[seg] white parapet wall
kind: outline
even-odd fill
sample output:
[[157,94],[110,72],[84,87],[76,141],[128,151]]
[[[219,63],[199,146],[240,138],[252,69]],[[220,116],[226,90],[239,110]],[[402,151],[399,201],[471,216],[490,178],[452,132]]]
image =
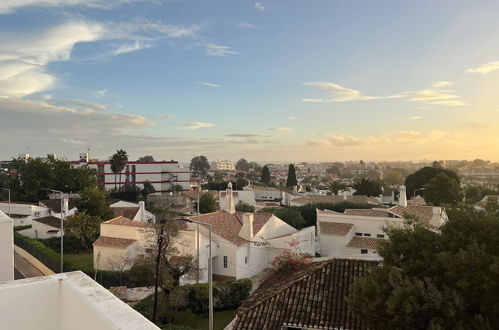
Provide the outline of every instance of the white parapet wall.
[[13,232],[13,220],[0,210],[0,281],[8,281],[14,279],[14,255]]
[[104,330],[119,329],[123,330],[154,329],[160,329],[142,315],[120,300],[107,290],[82,272],[73,272],[13,281],[0,282],[0,305],[1,317],[0,326],[2,330],[29,330],[33,329],[42,330]]

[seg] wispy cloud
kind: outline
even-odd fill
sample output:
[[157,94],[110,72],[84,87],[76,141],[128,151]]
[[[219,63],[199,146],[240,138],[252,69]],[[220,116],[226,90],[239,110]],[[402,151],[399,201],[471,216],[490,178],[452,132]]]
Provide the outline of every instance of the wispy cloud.
[[178,129],[183,129],[194,130],[198,129],[203,128],[214,126],[214,124],[213,123],[203,122],[194,122],[194,123],[187,125],[175,127]]
[[96,9],[108,9],[123,4],[142,1],[149,1],[147,0],[4,0],[0,2],[0,14],[12,13],[13,12],[20,8],[29,6],[36,7],[62,7],[77,6]]
[[237,27],[241,28],[250,29],[260,29],[260,27],[251,23],[245,22],[241,22],[237,24]]
[[454,106],[468,105],[452,90],[433,89],[426,89],[415,91],[409,91],[387,96],[373,96],[363,95],[360,91],[344,87],[332,82],[305,82],[304,85],[309,86],[316,87],[329,93],[330,95],[329,99],[315,98],[302,98],[302,102],[311,103],[325,103],[338,102],[361,101],[383,99],[400,99],[405,98],[413,102],[422,102],[428,104]]
[[287,127],[278,127],[274,128],[269,128],[270,131],[284,132],[288,132],[291,131],[291,128]]
[[265,8],[264,2],[256,2],[254,5],[255,8],[260,11],[265,11],[266,7]]
[[218,45],[216,44],[210,43],[206,43],[202,45],[205,47],[206,54],[212,56],[220,56],[224,57],[228,55],[233,55],[238,53],[229,46]]
[[465,72],[468,73],[477,73],[486,74],[493,71],[498,70],[499,70],[499,61],[495,61],[476,67],[467,69]]
[[153,45],[152,44],[136,40],[134,42],[130,43],[126,43],[121,45],[117,48],[111,51],[110,53],[115,56],[118,55],[125,54],[153,47]]
[[174,115],[164,114],[166,115],[161,115],[160,118],[169,120],[170,119],[176,118],[175,117]]
[[288,119],[286,120],[298,120],[299,118],[298,117],[291,116],[286,118]]
[[202,81],[198,81],[197,84],[209,87],[217,88],[221,87],[221,85],[214,83]]
[[49,102],[51,104],[65,106],[69,106],[74,107],[80,109],[89,110],[102,111],[106,111],[107,109],[107,105],[98,103],[91,102],[86,100],[78,99],[54,99]]
[[422,116],[413,116],[408,119],[412,120],[421,120],[422,118]]
[[434,83],[433,87],[436,88],[440,88],[449,86],[453,84],[453,82],[451,81],[438,81]]
[[269,137],[268,135],[256,134],[247,133],[249,134],[242,133],[239,133],[237,134],[228,134],[224,135],[227,137],[244,138],[260,138]]
[[98,90],[96,92],[97,96],[102,97],[106,96],[108,91],[105,87],[104,89]]

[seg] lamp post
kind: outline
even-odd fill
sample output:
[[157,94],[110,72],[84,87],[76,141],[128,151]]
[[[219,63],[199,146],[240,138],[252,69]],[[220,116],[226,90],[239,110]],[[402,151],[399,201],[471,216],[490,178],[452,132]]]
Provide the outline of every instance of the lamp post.
[[415,199],[416,195],[416,192],[419,191],[425,190],[428,188],[418,188],[420,189],[415,189],[413,192],[413,196]]
[[64,193],[61,191],[47,188],[43,188],[46,190],[61,194],[61,221],[60,240],[60,251],[61,249],[60,256],[60,273],[63,273],[63,245],[64,227],[64,223],[63,225],[64,217]]
[[[202,225],[208,227],[209,231],[209,238],[208,269],[209,296],[209,329],[214,330],[213,306],[213,290],[212,267],[212,226],[213,225],[185,218],[176,218],[173,220],[185,221],[183,222],[193,223],[197,225]],[[153,314],[153,322],[157,321],[156,320],[157,308],[157,295],[159,283],[159,272],[160,258],[163,240],[164,227],[162,225],[160,229],[160,234],[158,240],[158,252],[156,260],[156,274],[154,295]]]
[[0,187],[1,191],[2,190],[8,191],[8,203],[9,209],[8,214],[10,218],[11,214],[11,194],[10,189]]

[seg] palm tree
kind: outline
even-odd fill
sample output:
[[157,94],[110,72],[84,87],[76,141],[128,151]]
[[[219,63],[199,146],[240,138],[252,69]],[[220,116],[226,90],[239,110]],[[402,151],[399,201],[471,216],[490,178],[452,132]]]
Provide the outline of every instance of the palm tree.
[[121,187],[121,173],[123,170],[125,166],[128,161],[128,156],[127,152],[122,149],[120,149],[116,151],[116,152],[111,158],[110,163],[111,161],[111,169],[115,175],[115,189],[116,187],[116,176],[119,172],[119,177],[120,189]]
[[342,190],[346,188],[346,185],[343,184],[337,181],[333,181],[332,183],[328,185],[327,190],[329,190],[329,193],[333,195],[337,195],[340,190]]

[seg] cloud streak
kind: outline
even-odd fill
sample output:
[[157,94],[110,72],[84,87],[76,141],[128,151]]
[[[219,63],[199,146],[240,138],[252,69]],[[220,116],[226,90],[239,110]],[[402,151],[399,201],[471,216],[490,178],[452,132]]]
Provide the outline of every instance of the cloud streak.
[[14,12],[18,9],[25,7],[78,7],[76,6],[95,9],[108,9],[124,4],[135,2],[139,2],[152,1],[150,0],[4,0],[0,2],[0,14],[6,14]]
[[202,85],[208,87],[217,88],[221,87],[221,85],[214,83],[202,81],[198,81],[197,84]]
[[487,74],[493,71],[499,70],[499,61],[493,61],[477,67],[467,69],[465,72],[468,73],[474,73]]
[[215,125],[213,123],[205,122],[198,121],[188,125],[180,126],[176,127],[177,129],[186,130],[196,130],[201,128],[205,128],[210,127]]
[[225,46],[212,43],[206,43],[202,45],[205,47],[205,51],[207,55],[214,56],[226,57],[228,55],[233,55],[238,53],[229,46]]

